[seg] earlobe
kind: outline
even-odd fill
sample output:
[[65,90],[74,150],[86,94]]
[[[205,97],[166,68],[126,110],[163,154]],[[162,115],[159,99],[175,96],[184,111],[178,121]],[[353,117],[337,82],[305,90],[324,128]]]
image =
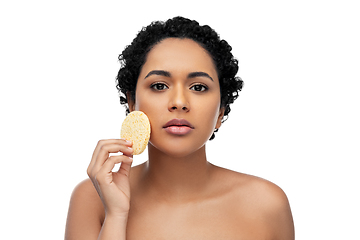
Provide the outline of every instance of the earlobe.
[[131,112],[135,110],[135,99],[133,99],[131,92],[127,92],[127,93],[126,95],[129,108],[130,113]]
[[214,128],[219,129],[222,123],[223,118],[224,116],[225,108],[223,107],[221,107],[219,113],[218,120],[217,118],[216,127]]

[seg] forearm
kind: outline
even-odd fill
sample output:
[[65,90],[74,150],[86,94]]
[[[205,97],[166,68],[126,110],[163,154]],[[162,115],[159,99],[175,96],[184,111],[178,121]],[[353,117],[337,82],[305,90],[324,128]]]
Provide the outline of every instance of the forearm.
[[127,217],[106,216],[99,235],[98,240],[126,240],[126,235]]

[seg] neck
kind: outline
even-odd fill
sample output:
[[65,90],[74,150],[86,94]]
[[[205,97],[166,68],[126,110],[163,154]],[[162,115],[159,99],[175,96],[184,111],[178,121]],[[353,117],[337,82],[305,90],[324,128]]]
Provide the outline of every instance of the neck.
[[149,160],[147,163],[144,180],[149,188],[156,194],[160,194],[165,199],[178,201],[189,200],[197,196],[206,189],[207,184],[209,181],[211,164],[207,162],[205,150],[205,145],[195,152],[187,156],[177,157],[169,156],[165,154],[149,144],[148,146]]

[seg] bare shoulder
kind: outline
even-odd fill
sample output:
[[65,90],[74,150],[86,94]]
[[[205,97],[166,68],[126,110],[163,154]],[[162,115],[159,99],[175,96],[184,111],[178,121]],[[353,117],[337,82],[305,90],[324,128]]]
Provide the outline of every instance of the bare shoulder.
[[[280,187],[273,183],[269,181],[262,178],[251,175],[233,171],[228,169],[218,167],[218,178],[221,178],[226,185],[227,186],[232,189],[232,194],[241,194],[242,196],[246,195],[246,196],[251,198],[266,197],[267,202],[273,203],[287,201],[286,195]],[[257,199],[260,201],[262,199]]]
[[102,211],[103,210],[103,206],[100,198],[97,192],[90,179],[85,179],[77,185],[74,189],[71,197],[70,204],[79,204],[85,207],[90,207],[94,210]]
[[67,219],[65,235],[65,239],[69,240],[74,239],[93,239],[96,235],[96,239],[100,231],[102,223],[105,217],[104,213],[104,209],[101,200],[94,187],[90,179],[86,179],[78,184],[74,189],[70,201],[68,215]]
[[265,209],[274,209],[274,207],[280,207],[288,204],[288,199],[284,191],[277,185],[265,179],[258,177],[246,174],[238,173],[238,177],[243,179],[243,184],[239,184],[236,189],[241,192],[246,192],[247,196],[260,205]]
[[74,191],[73,189],[72,197],[81,196],[85,194],[86,195],[94,195],[96,194],[96,190],[93,185],[90,179],[85,179],[75,186]]
[[294,225],[290,205],[287,197],[284,191],[280,187],[273,183],[262,178],[225,169],[220,169],[219,173],[225,181],[226,186],[229,189],[227,193],[228,204],[236,215],[238,219],[244,220],[244,217],[250,219],[257,219],[256,223],[260,226],[260,222],[265,226],[261,229],[267,229],[271,235],[277,239],[294,239]]

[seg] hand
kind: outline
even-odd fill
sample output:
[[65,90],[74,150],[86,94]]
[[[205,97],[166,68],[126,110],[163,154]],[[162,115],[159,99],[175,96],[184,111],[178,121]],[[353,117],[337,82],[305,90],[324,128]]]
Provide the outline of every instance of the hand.
[[[127,217],[130,207],[130,188],[129,177],[132,161],[132,154],[133,150],[131,149],[132,143],[121,139],[115,139],[111,140],[100,140],[95,149],[90,163],[87,172],[101,199],[104,206],[106,215],[109,215],[121,217]],[[116,172],[111,171],[115,165],[121,163],[120,169]],[[117,153],[120,152],[124,154],[120,155],[114,156],[109,156],[110,153]]]

